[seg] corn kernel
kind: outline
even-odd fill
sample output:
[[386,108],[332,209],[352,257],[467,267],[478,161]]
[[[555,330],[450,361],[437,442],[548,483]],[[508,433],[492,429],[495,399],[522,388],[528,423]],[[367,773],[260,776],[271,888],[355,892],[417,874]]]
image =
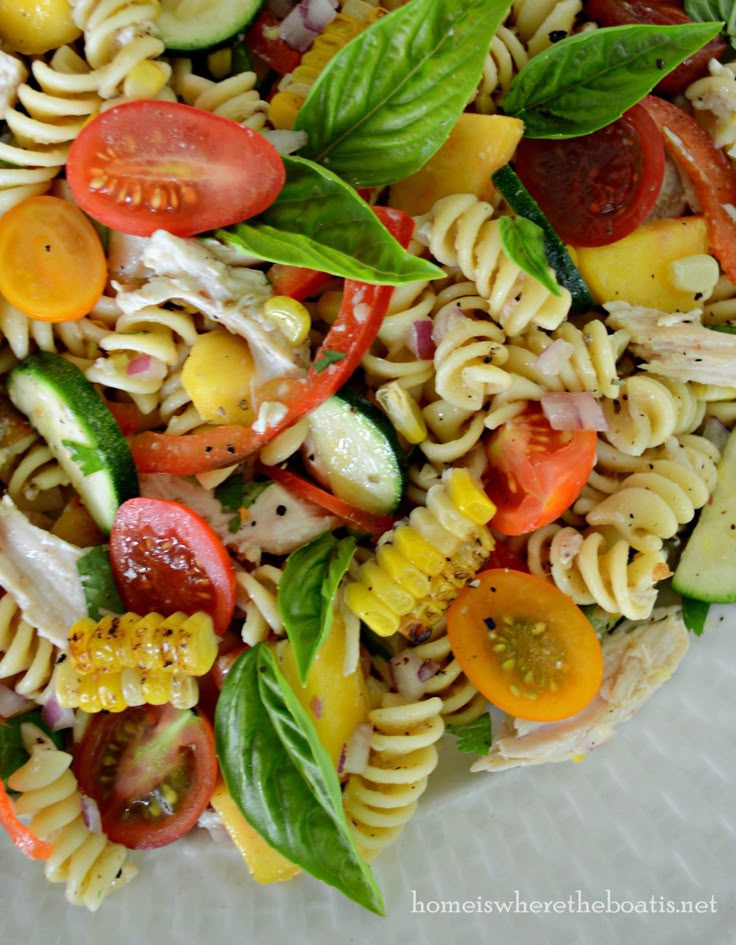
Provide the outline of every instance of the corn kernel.
[[376,399],[389,418],[398,433],[411,444],[418,444],[427,438],[427,427],[419,405],[414,397],[395,380],[381,386],[376,392]]
[[448,472],[446,479],[447,492],[450,500],[456,509],[476,524],[481,525],[486,524],[496,512],[496,507],[467,468],[455,467]]
[[287,341],[294,345],[302,344],[307,338],[312,325],[309,313],[305,306],[298,301],[287,296],[280,295],[269,298],[264,304],[264,313],[268,319],[272,321]]
[[399,617],[393,612],[362,584],[357,582],[349,584],[345,590],[345,601],[348,607],[376,633],[381,636],[390,636],[399,629]]
[[210,73],[214,78],[220,80],[226,78],[230,72],[232,65],[232,51],[229,47],[224,47],[209,54],[207,58],[207,66]]
[[293,128],[297,112],[305,100],[303,96],[287,91],[278,91],[272,98],[268,105],[268,118],[272,125],[278,130],[289,130]]
[[396,614],[401,616],[410,612],[415,607],[415,598],[401,587],[387,575],[385,571],[379,567],[377,563],[369,560],[360,568],[360,581]]
[[430,592],[430,585],[428,577],[408,560],[390,543],[385,543],[376,550],[376,558],[378,565],[382,568],[399,584],[417,599],[425,597]]
[[394,545],[399,552],[427,575],[431,576],[440,572],[446,563],[446,558],[410,525],[404,525],[396,528],[393,538]]

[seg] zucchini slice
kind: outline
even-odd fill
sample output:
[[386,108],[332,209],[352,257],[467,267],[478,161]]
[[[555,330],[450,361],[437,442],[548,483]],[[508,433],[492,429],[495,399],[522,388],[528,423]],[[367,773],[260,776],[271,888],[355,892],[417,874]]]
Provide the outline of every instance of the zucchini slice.
[[715,603],[728,603],[736,601],[736,493],[733,488],[736,477],[736,429],[729,436],[718,469],[717,485],[710,503],[703,507],[696,525],[684,549],[672,580],[672,587],[681,595],[700,601]]
[[97,525],[107,534],[110,530],[120,503],[139,494],[138,477],[129,446],[108,407],[93,386],[73,363],[54,353],[37,351],[14,367],[8,377],[8,393],[16,408],[26,415],[30,423],[45,440],[54,456],[65,471]]
[[544,233],[545,248],[548,260],[557,277],[559,283],[571,293],[571,312],[576,313],[585,312],[594,306],[594,301],[588,288],[573,261],[567,249],[535,200],[526,189],[518,176],[511,166],[507,164],[492,174],[492,181],[512,209],[520,216],[527,218],[541,227]]
[[160,13],[156,22],[156,29],[159,37],[169,51],[193,51],[211,48],[233,37],[247,26],[259,11],[264,0],[161,0]]
[[402,500],[406,482],[407,458],[399,442],[395,429],[380,409],[351,389],[344,388],[309,414],[310,430],[303,447],[304,457],[317,478],[330,488],[334,495],[358,508],[378,514],[392,513],[397,510]]

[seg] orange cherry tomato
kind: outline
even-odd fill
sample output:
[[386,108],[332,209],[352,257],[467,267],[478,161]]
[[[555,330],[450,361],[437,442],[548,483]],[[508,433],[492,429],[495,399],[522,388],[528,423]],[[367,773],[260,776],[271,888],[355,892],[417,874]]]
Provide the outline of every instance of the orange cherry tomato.
[[10,303],[31,318],[48,322],[63,322],[76,320],[88,314],[102,295],[107,277],[107,265],[104,251],[94,226],[76,205],[56,197],[42,195],[28,198],[9,210],[0,220],[0,291]]
[[554,721],[571,717],[586,707],[598,693],[603,675],[602,651],[596,632],[583,613],[566,594],[544,579],[519,571],[498,569],[479,572],[476,581],[462,590],[447,612],[447,633],[454,654],[465,675],[492,704],[514,717],[534,721]]

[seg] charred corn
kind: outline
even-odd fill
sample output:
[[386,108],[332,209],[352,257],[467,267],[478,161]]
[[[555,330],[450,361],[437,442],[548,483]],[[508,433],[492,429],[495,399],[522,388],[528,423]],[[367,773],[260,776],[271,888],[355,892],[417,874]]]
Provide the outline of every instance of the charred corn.
[[71,660],[68,656],[57,663],[54,675],[54,683],[57,701],[62,707],[77,708],[91,714],[103,711],[119,712],[130,706],[147,704],[158,705],[169,703],[178,709],[191,708],[198,702],[199,694],[197,679],[192,676],[158,670],[149,671],[129,668],[117,671],[81,675],[75,670]]
[[495,507],[471,473],[466,468],[452,468],[444,473],[441,481],[427,491],[426,506],[414,508],[406,522],[400,523],[382,538],[373,558],[361,564],[356,578],[345,587],[345,602],[350,609],[378,635],[388,636],[398,632],[415,642],[427,639],[433,626],[441,617],[462,588],[472,579],[489,556],[495,543],[486,524],[495,512]]
[[352,39],[387,12],[382,7],[371,7],[368,3],[355,2],[351,8],[355,16],[339,12],[315,40],[311,48],[303,55],[299,66],[282,80],[278,90],[269,103],[268,118],[277,129],[293,129],[296,114],[308,95],[309,91],[328,61]]

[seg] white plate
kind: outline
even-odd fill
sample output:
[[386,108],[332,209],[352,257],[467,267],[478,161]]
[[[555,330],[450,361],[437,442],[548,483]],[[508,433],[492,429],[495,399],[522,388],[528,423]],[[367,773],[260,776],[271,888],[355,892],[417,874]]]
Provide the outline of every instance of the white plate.
[[[467,757],[444,748],[440,770],[397,846],[385,852],[374,866],[389,909],[385,920],[364,912],[332,890],[305,876],[280,886],[260,887],[250,879],[234,847],[213,844],[205,834],[139,858],[142,873],[131,886],[107,900],[96,915],[65,904],[63,887],[46,884],[42,865],[26,860],[0,838],[0,930],[3,941],[44,945],[293,945],[394,945],[443,945],[461,935],[504,945],[692,945],[697,942],[722,945],[736,942],[736,814],[734,810],[736,706],[736,607],[714,610],[705,636],[692,639],[689,651],[677,673],[612,740],[580,762],[469,776]],[[513,912],[498,913],[496,903],[508,903]]]

